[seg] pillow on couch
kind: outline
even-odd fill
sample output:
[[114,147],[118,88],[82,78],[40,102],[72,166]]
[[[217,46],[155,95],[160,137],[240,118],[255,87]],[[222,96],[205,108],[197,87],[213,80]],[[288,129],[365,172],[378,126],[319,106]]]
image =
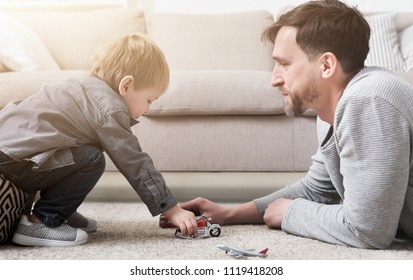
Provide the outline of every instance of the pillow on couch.
[[401,51],[406,63],[406,71],[413,71],[413,25],[411,25],[411,26],[402,31],[399,36],[400,40]]
[[149,16],[147,26],[148,34],[159,46],[164,52],[172,71],[217,70],[247,70],[272,71],[273,63],[271,56],[273,48],[272,44],[264,44],[261,40],[262,32],[269,26],[274,23],[273,15],[266,11],[252,11],[227,14],[202,14],[198,15],[188,14],[154,14]]
[[380,66],[396,71],[404,71],[405,65],[399,46],[397,32],[394,21],[395,14],[391,13],[387,13],[385,14],[379,14],[371,16],[367,16],[366,19],[369,24],[371,29],[370,46],[370,50],[365,63],[368,66]]
[[4,64],[8,69],[15,71],[53,70],[58,70],[59,67],[42,42],[28,27],[13,17],[4,13],[0,13],[0,63]]
[[[161,117],[166,116],[207,115],[211,116],[258,115],[284,115],[285,102],[282,96],[277,89],[271,86],[271,72],[267,71],[222,71],[175,71],[171,72],[170,83],[166,93],[160,97],[157,101],[152,104],[147,116]],[[316,117],[316,112],[310,109],[303,113],[304,116],[311,117]]]
[[125,35],[133,33],[146,33],[144,14],[141,9],[115,8],[98,10],[71,12],[60,11],[52,12],[23,12],[9,12],[14,16],[28,26],[42,40],[58,63],[61,69],[78,70],[89,70],[91,66],[91,55],[96,47],[109,41],[115,40]]
[[276,89],[271,86],[271,72],[266,71],[171,71],[170,83],[166,93],[155,102],[151,106],[148,116],[171,116],[194,115],[279,115],[284,114],[284,101],[282,96]]
[[73,78],[83,78],[89,76],[89,71],[85,70],[64,70],[58,71],[50,70],[52,71],[18,72],[12,72],[2,73],[0,76],[0,86],[1,92],[0,105],[0,109],[10,102],[17,100],[22,100],[35,93],[46,83],[55,82],[61,80]]
[[21,190],[15,187],[11,182],[4,178],[2,174],[0,174],[0,240],[0,244],[9,241],[12,237],[22,215],[24,214],[29,201],[29,195]]
[[11,71],[9,68],[2,63],[0,61],[0,73],[8,72]]

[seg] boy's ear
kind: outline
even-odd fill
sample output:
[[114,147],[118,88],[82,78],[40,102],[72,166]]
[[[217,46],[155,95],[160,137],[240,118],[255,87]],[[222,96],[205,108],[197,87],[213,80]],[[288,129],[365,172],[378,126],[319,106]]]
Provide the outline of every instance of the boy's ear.
[[133,76],[129,75],[128,75],[124,77],[123,77],[119,84],[119,94],[122,96],[126,96],[128,91],[129,90],[133,88],[134,84],[134,80]]

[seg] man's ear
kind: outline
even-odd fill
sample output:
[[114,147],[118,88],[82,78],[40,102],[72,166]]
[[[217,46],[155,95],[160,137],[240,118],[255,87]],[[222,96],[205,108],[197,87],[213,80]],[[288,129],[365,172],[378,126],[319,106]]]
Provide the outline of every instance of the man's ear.
[[126,96],[128,91],[129,90],[133,88],[134,84],[134,80],[133,76],[129,75],[128,75],[124,77],[123,77],[119,84],[119,94],[122,96]]
[[338,61],[336,56],[334,54],[330,52],[326,52],[321,56],[319,61],[320,61],[321,74],[323,78],[328,78],[332,76],[336,71],[338,66],[339,61]]

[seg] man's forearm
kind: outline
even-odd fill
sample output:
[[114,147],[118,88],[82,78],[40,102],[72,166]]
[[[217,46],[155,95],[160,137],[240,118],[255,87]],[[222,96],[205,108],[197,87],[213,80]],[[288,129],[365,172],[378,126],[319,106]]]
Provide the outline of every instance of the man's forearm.
[[263,216],[259,213],[257,208],[255,202],[251,201],[251,202],[246,203],[232,207],[228,209],[227,214],[225,214],[224,220],[225,224],[263,224]]

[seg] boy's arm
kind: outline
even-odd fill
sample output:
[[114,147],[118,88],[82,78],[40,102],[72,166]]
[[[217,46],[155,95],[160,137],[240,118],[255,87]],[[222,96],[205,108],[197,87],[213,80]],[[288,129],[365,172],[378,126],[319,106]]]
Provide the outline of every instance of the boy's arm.
[[138,139],[132,132],[130,128],[131,124],[131,118],[124,112],[118,112],[110,115],[96,131],[100,142],[104,150],[111,159],[117,168],[125,177],[146,205],[153,216],[157,215],[168,210],[177,205],[177,202],[167,186],[163,177],[159,171],[157,171],[151,158],[147,153],[142,152]]

